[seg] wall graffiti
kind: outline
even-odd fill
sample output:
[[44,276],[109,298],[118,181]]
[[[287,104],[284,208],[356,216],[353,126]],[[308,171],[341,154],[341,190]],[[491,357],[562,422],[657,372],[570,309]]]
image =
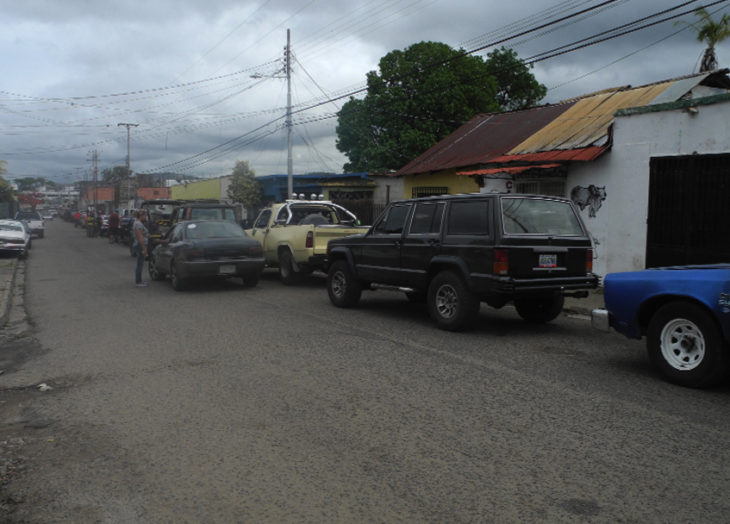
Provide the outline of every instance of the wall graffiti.
[[589,185],[588,187],[576,186],[572,189],[570,195],[571,199],[580,209],[582,211],[587,207],[589,207],[589,217],[595,217],[597,212],[602,207],[602,202],[606,200],[607,193],[604,185],[601,187],[593,185]]

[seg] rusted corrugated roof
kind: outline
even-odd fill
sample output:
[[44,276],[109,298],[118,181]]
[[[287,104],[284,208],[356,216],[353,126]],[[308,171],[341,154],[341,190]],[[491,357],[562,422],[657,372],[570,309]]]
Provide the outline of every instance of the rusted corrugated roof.
[[570,108],[574,103],[564,103],[555,105],[532,108],[527,110],[505,113],[479,115],[395,173],[396,176],[401,175],[425,173],[433,171],[477,165],[489,162],[495,157],[503,155]]
[[559,104],[508,113],[481,115],[476,117],[407,165],[399,170],[394,175],[418,174],[453,169],[482,170],[502,169],[504,164],[513,162],[532,163],[591,161],[611,148],[610,129],[617,111],[682,99],[698,84],[722,90],[730,90],[730,80],[727,76],[728,70],[724,69],[708,73],[692,75],[634,88],[627,86],[612,88],[589,94]]
[[576,149],[556,150],[530,153],[505,155],[494,159],[493,163],[522,162],[557,162],[580,161],[584,162],[594,160],[608,150],[608,145],[602,146],[594,146]]
[[501,173],[514,174],[520,173],[532,169],[543,169],[559,167],[562,165],[560,164],[554,163],[552,164],[528,165],[523,166],[501,167],[456,172],[457,175],[485,175]]
[[599,94],[578,100],[567,110],[508,152],[509,155],[522,155],[528,153],[575,149],[603,145],[608,137],[608,129],[612,123],[616,111],[623,108],[641,106],[648,104],[674,83],[670,81],[643,87]]

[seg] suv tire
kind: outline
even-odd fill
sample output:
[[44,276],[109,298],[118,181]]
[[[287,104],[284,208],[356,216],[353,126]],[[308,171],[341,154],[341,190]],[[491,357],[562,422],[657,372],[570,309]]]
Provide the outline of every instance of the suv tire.
[[526,321],[532,323],[546,323],[555,319],[562,311],[564,304],[564,296],[555,294],[557,295],[548,295],[515,299],[514,304],[518,314],[522,318]]
[[360,299],[362,288],[350,269],[346,260],[338,260],[332,264],[328,272],[327,279],[327,288],[329,297],[331,301],[335,306],[343,308],[350,308],[356,306]]
[[455,331],[467,329],[472,325],[479,312],[480,302],[474,294],[469,290],[461,277],[453,271],[443,271],[434,277],[429,286],[427,297],[429,313],[440,329]]

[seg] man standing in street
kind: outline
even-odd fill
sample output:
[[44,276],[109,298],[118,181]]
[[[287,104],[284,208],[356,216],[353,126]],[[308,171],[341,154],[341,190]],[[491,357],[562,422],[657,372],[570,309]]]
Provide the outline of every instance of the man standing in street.
[[135,281],[136,287],[140,288],[149,286],[147,282],[142,281],[142,273],[144,262],[147,257],[148,251],[148,237],[149,233],[147,228],[144,223],[146,220],[146,212],[143,210],[137,210],[136,219],[133,226],[133,247],[137,255],[137,261],[135,271]]

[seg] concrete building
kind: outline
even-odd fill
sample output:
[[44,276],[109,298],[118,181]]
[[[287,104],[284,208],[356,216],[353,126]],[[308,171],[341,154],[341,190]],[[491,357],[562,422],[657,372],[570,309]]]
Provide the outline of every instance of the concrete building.
[[609,89],[557,104],[508,113],[479,115],[397,172],[403,179],[404,198],[430,194],[489,191],[531,193],[570,197],[578,205],[594,242],[594,270],[600,275],[663,265],[730,261],[730,235],[726,224],[730,224],[730,169],[730,80],[725,69],[635,87],[627,86]]

